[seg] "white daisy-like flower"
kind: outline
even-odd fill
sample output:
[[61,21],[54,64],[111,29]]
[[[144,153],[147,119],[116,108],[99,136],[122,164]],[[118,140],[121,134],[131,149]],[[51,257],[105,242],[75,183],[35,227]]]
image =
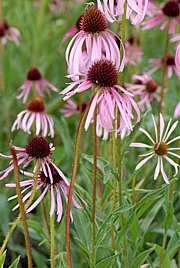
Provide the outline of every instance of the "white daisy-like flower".
[[154,174],[154,179],[155,181],[158,177],[160,172],[161,173],[165,182],[165,183],[169,184],[169,180],[164,168],[163,160],[166,160],[169,164],[173,166],[175,170],[175,172],[174,176],[176,176],[178,172],[178,167],[179,165],[172,160],[168,155],[173,156],[179,158],[180,158],[179,154],[173,152],[179,150],[180,150],[180,148],[170,148],[169,145],[180,138],[180,136],[178,136],[174,138],[169,140],[170,135],[171,135],[177,126],[178,122],[177,120],[171,127],[171,125],[172,117],[169,121],[166,130],[165,127],[164,120],[162,114],[160,114],[160,123],[159,138],[158,136],[158,132],[156,123],[153,114],[152,116],[155,132],[155,140],[153,139],[147,131],[142,128],[138,129],[147,136],[150,141],[151,141],[152,145],[141,143],[131,143],[131,147],[147,148],[151,150],[150,151],[144,154],[140,155],[140,157],[146,157],[138,163],[135,170],[139,169],[153,157],[157,157],[157,163]]

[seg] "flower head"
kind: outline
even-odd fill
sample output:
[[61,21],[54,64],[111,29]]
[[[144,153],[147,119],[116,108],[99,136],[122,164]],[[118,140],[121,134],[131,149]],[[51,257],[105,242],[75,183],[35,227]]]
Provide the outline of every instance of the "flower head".
[[[107,131],[111,131],[113,126],[113,120],[115,120],[115,107],[117,104],[117,109],[120,114],[121,118],[121,122],[131,131],[133,127],[131,121],[134,117],[132,113],[133,107],[137,113],[138,121],[140,117],[139,109],[137,105],[133,99],[133,94],[129,93],[123,86],[118,86],[118,73],[115,65],[111,61],[103,59],[95,62],[88,70],[86,74],[80,74],[83,78],[71,83],[68,87],[63,90],[60,94],[66,94],[64,100],[68,99],[75,94],[85,91],[93,86],[97,89],[93,98],[87,117],[85,125],[85,129],[87,130],[93,118],[93,114],[96,106],[98,108],[97,113],[99,116],[103,129],[104,127]],[[72,89],[77,85],[79,86],[75,89]],[[121,127],[119,125],[118,129]]]
[[19,42],[20,33],[19,30],[13,27],[10,27],[7,21],[5,19],[2,24],[0,26],[0,37],[2,41],[3,46],[4,45],[6,44],[8,40],[11,41],[12,41],[17,45],[21,44]]
[[21,112],[17,115],[17,118],[14,123],[11,130],[12,132],[16,129],[23,129],[23,131],[29,134],[31,134],[30,128],[31,129],[33,125],[33,123],[34,123],[36,127],[36,135],[39,135],[41,130],[42,132],[42,136],[46,137],[48,133],[48,125],[50,130],[49,134],[53,139],[54,135],[54,123],[52,118],[45,112],[46,108],[45,104],[42,98],[40,97],[35,97],[31,99],[27,105],[27,109]]
[[174,0],[170,0],[166,3],[161,5],[161,7],[159,8],[152,3],[150,3],[149,8],[151,13],[153,17],[149,19],[145,22],[143,24],[143,29],[150,29],[159,24],[159,23],[163,23],[160,28],[160,30],[164,30],[167,26],[169,34],[174,34],[175,32],[176,24],[180,24],[180,9],[178,1]]
[[108,28],[108,23],[105,17],[101,11],[93,4],[81,17],[79,24],[80,31],[72,38],[67,48],[66,53],[66,59],[68,66],[68,71],[70,75],[76,74],[74,79],[79,77],[79,72],[81,72],[88,68],[94,62],[103,58],[110,60],[115,64],[117,69],[121,71],[123,70],[125,57],[123,56],[122,60],[120,60],[120,54],[118,46],[112,35],[114,35]]
[[[56,166],[56,169],[53,164],[49,164],[49,168],[48,170],[46,166],[42,171],[42,168],[38,176],[38,181],[36,190],[41,192],[39,196],[33,204],[27,209],[27,213],[33,210],[42,200],[46,195],[48,191],[48,189],[51,193],[51,197],[50,216],[52,216],[53,215],[55,210],[55,206],[57,206],[57,222],[60,222],[63,212],[62,197],[61,197],[63,193],[66,203],[67,203],[69,187],[69,183],[66,178],[65,176],[60,169]],[[25,188],[22,191],[22,193],[27,192],[28,189],[30,191],[23,196],[23,202],[24,202],[28,199],[31,194],[34,183],[34,174],[27,172],[23,172],[23,174],[31,178],[31,179],[20,182],[20,186]],[[74,195],[72,200],[75,207],[79,209],[82,209],[83,207],[79,205],[75,199]],[[15,187],[17,186],[13,183],[9,183],[11,184],[6,184],[7,187]],[[75,192],[73,193],[76,195],[78,195],[82,202],[86,205],[87,205],[85,201]],[[7,200],[12,200],[18,197],[15,195],[11,197]],[[20,204],[18,204],[12,209],[14,210],[18,208]],[[51,173],[51,178],[49,175],[49,169]],[[56,194],[56,199],[55,197]]]
[[141,75],[143,76],[137,75],[133,75],[132,79],[135,80],[135,83],[129,86],[129,89],[132,89],[132,93],[136,96],[138,96],[140,97],[140,101],[138,103],[139,107],[144,111],[146,106],[147,109],[151,109],[151,105],[155,98],[158,101],[160,101],[160,98],[157,93],[161,92],[160,91],[160,87],[155,80],[152,79],[149,75],[145,74]]
[[[39,162],[45,174],[47,174],[46,169],[48,170],[48,176],[50,177],[51,181],[52,182],[53,182],[51,170],[49,166],[50,165],[54,166],[54,168],[58,170],[58,169],[52,160],[52,151],[55,150],[55,149],[52,143],[50,145],[49,143],[45,138],[40,136],[37,136],[30,140],[30,141],[25,148],[14,146],[14,147],[17,152],[18,166],[22,165],[24,162],[23,168],[25,168],[30,165],[33,161],[35,161],[35,165],[33,171],[33,173],[35,173],[37,169]],[[13,171],[14,167],[11,160],[9,167],[4,170],[0,172],[0,175],[3,174],[0,178],[0,180],[1,180],[5,178]],[[5,158],[12,159],[12,155],[8,156],[1,154],[0,155],[0,156]]]
[[71,117],[72,115],[77,114],[84,111],[87,106],[87,103],[83,102],[81,106],[81,108],[79,104],[76,104],[76,103],[69,99],[68,101],[67,99],[67,104],[66,102],[60,110],[61,113],[63,113],[65,118]]
[[165,60],[166,62],[167,70],[167,74],[168,78],[171,78],[173,73],[173,70],[177,76],[180,77],[180,69],[176,66],[175,61],[175,57],[171,55],[168,55],[166,59],[162,58],[164,59],[150,59],[149,61],[152,65],[152,70],[151,68],[148,72],[149,75],[150,73],[150,75],[160,68],[162,68],[162,67],[164,63]]
[[[98,7],[105,15],[107,19],[111,22],[115,21],[118,16],[120,20],[121,20],[124,13],[124,8],[125,0],[103,0],[103,6],[100,0],[98,0]],[[142,22],[145,16],[147,8],[148,2],[148,0],[136,0],[138,1],[131,0],[127,0],[127,6],[126,15],[126,19],[131,20],[132,24],[136,25]]]
[[42,76],[41,72],[36,68],[32,68],[28,71],[27,75],[27,79],[23,85],[18,89],[21,91],[22,91],[17,97],[17,99],[23,99],[23,103],[25,103],[26,102],[31,89],[34,84],[34,86],[38,94],[42,97],[44,96],[44,92],[48,93],[49,96],[50,94],[48,87],[49,88],[54,91],[58,93],[58,89],[55,87],[45,79]]
[[155,139],[153,139],[147,131],[142,128],[138,129],[147,136],[150,141],[151,141],[152,145],[141,143],[131,143],[130,147],[148,148],[150,151],[144,154],[140,155],[140,157],[145,157],[144,159],[140,161],[138,165],[136,166],[136,170],[140,169],[144,164],[152,158],[155,157],[157,158],[157,163],[154,174],[154,179],[155,181],[158,177],[160,172],[162,174],[164,181],[168,184],[169,184],[169,180],[164,168],[163,160],[166,160],[169,164],[173,166],[175,170],[175,172],[174,176],[176,176],[178,172],[178,167],[179,165],[172,160],[168,155],[173,156],[179,158],[180,158],[180,155],[177,154],[172,151],[180,150],[180,148],[170,148],[169,145],[173,142],[179,139],[180,139],[180,136],[174,138],[168,141],[169,138],[177,126],[178,122],[177,120],[171,127],[171,123],[172,119],[169,120],[166,130],[165,131],[164,124],[164,120],[162,116],[162,114],[160,114],[160,132],[158,137],[158,131],[156,125],[153,114],[152,116],[155,132]]

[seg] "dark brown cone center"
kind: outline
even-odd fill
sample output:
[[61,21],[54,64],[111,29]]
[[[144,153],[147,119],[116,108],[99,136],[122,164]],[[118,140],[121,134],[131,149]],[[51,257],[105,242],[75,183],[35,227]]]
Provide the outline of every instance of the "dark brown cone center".
[[168,147],[166,143],[164,142],[159,142],[161,143],[156,143],[154,146],[154,150],[156,154],[162,156],[167,154]]
[[39,136],[36,136],[30,141],[26,147],[26,153],[30,156],[37,159],[43,159],[49,156],[50,156],[51,153],[49,144],[47,140],[43,137]]
[[37,96],[37,97],[32,98],[29,102],[27,106],[27,109],[33,112],[44,112],[46,108],[43,100],[41,97]]

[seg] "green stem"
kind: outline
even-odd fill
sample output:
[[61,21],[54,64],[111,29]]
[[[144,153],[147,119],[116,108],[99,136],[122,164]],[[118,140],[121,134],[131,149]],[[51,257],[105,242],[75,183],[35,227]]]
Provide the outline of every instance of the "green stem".
[[51,268],[54,268],[55,267],[54,260],[55,243],[55,237],[54,222],[54,213],[50,218],[50,239],[51,251],[50,249],[51,253]]
[[[162,72],[162,80],[161,85],[160,100],[158,110],[159,115],[161,112],[162,114],[163,105],[164,93],[166,77],[167,63],[168,50],[169,44],[169,35],[168,30],[167,30],[165,40],[165,45],[163,61]],[[169,28],[170,21],[169,20],[168,27],[166,28]],[[160,123],[160,119],[159,117],[159,122],[158,127]]]
[[80,118],[77,130],[76,137],[75,149],[74,154],[73,167],[72,172],[71,181],[69,189],[68,200],[66,214],[66,248],[67,256],[68,268],[72,268],[71,256],[70,245],[70,215],[72,199],[74,186],[77,170],[78,164],[79,152],[81,140],[82,132],[83,127],[86,116],[90,106],[94,97],[94,95],[93,95],[85,110],[82,114]]
[[[9,239],[14,230],[19,223],[21,219],[21,214],[19,214],[17,218],[13,223],[5,238],[0,250],[0,256],[2,255],[5,249]],[[31,204],[34,198],[36,191],[37,186],[37,182],[39,171],[39,167],[38,167],[36,172],[34,176],[34,182],[32,191],[31,195],[29,199],[25,205],[25,212]]]
[[20,211],[21,216],[23,224],[24,230],[25,239],[27,252],[28,262],[28,268],[32,268],[33,266],[32,255],[30,239],[27,222],[26,218],[25,211],[24,203],[23,203],[21,190],[20,183],[19,171],[18,162],[15,149],[12,145],[11,147],[11,153],[13,158],[14,170],[14,174],[16,186],[17,196],[18,194],[18,200]]
[[[117,164],[116,150],[117,146],[116,145],[115,128],[115,121],[113,125],[114,127],[114,129],[112,133],[112,147],[113,163],[113,168],[114,172],[116,172]],[[114,178],[114,183],[113,196],[112,207],[112,211],[114,211],[116,202],[116,178]],[[112,245],[112,249],[115,250],[115,244],[114,227],[114,223],[111,224],[111,229]]]
[[134,176],[132,184],[132,204],[134,205],[136,201],[135,200],[135,189],[136,181],[136,177]]
[[96,184],[97,180],[96,176],[97,172],[97,140],[96,133],[97,115],[97,108],[96,107],[94,113],[93,136],[93,180],[92,187],[93,185],[92,194],[92,267],[94,268],[95,266],[96,259],[95,256],[95,249],[96,245],[95,236],[96,235],[95,231],[95,222],[96,204]]

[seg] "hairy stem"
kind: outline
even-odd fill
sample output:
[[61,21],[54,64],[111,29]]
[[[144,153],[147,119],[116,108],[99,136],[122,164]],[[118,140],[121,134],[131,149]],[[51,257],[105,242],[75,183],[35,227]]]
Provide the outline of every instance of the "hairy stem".
[[[112,133],[112,147],[113,163],[113,168],[114,172],[116,172],[117,164],[116,150],[117,146],[116,145],[115,128],[115,122],[113,123],[114,127],[113,127],[114,129]],[[114,178],[114,183],[113,196],[112,207],[112,211],[114,211],[116,203],[116,178]],[[112,242],[111,240],[112,244],[112,249],[115,250],[115,245],[114,228],[114,223],[112,223],[111,226],[111,232]]]
[[73,166],[72,172],[71,181],[69,189],[68,200],[66,214],[66,248],[67,256],[68,268],[72,268],[71,254],[70,247],[70,215],[72,199],[74,186],[77,171],[78,163],[79,151],[80,147],[82,132],[83,127],[86,116],[90,106],[94,97],[94,95],[93,95],[85,110],[84,111],[81,116],[79,122],[76,135],[76,139],[74,155]]
[[32,254],[30,238],[28,228],[25,212],[25,210],[24,203],[23,203],[21,190],[20,183],[19,171],[18,162],[15,149],[12,145],[11,147],[11,153],[13,158],[14,170],[14,174],[16,186],[17,196],[18,194],[18,200],[20,211],[21,216],[23,224],[24,230],[25,239],[27,252],[28,262],[28,268],[32,268],[33,267]]
[[[5,238],[0,250],[0,256],[2,255],[5,249],[9,239],[11,235],[15,229],[16,227],[19,223],[21,219],[21,214],[19,214],[15,221],[13,223]],[[34,182],[32,191],[31,195],[29,199],[25,205],[25,212],[31,204],[34,198],[36,191],[37,186],[37,182],[39,171],[39,167],[38,167],[36,172],[34,176]]]
[[54,222],[54,213],[50,218],[50,244],[51,260],[51,268],[54,268],[55,267],[54,260],[55,243],[55,237]]

